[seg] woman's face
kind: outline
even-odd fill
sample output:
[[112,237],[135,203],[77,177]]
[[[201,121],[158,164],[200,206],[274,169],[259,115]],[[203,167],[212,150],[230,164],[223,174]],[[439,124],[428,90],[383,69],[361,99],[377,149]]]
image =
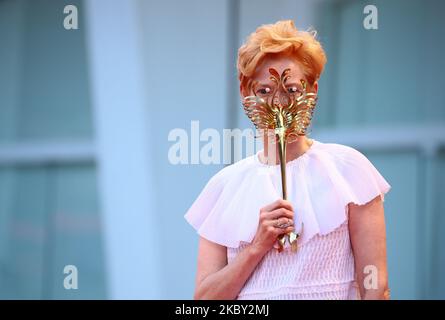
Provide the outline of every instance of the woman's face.
[[[249,87],[244,90],[244,97],[254,95],[263,99],[270,106],[281,106],[285,108],[304,92],[303,81],[307,84],[307,92],[317,93],[318,87],[317,81],[312,85],[308,84],[302,68],[297,60],[287,55],[273,55],[265,58],[258,66],[252,78]],[[268,131],[264,138],[267,140],[274,141],[275,134],[273,129]]]
[[[273,55],[265,58],[258,66],[255,73],[252,78],[252,83],[257,83],[249,88],[246,95],[256,95],[264,98],[269,93],[273,92],[275,84],[270,78],[271,75],[269,71],[270,67],[274,69],[281,75],[285,69],[290,69],[290,78],[286,82],[286,88],[289,93],[294,93],[301,89],[301,80],[307,80],[299,63],[293,58],[287,55]],[[309,90],[316,93],[318,90],[318,84],[316,81]]]

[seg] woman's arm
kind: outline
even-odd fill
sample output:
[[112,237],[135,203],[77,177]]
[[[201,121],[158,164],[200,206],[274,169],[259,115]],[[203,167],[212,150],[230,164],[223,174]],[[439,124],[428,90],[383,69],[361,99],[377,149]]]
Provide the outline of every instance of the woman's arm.
[[236,256],[232,263],[227,264],[227,248],[209,241],[201,237],[199,243],[198,262],[196,282],[196,287],[194,299],[235,299],[250,275],[263,257],[261,251],[257,250],[251,245],[248,246]]
[[386,248],[386,235],[384,215],[384,207],[380,196],[378,196],[366,204],[362,205],[349,204],[349,228],[352,247],[354,254],[358,285],[362,299],[389,299]]

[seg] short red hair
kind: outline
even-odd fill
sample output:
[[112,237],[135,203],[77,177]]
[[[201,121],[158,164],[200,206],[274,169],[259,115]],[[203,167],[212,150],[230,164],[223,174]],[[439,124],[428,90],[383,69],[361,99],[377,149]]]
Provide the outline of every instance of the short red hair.
[[316,40],[314,33],[307,31],[299,31],[295,26],[293,20],[284,20],[271,24],[263,25],[259,27],[250,35],[245,43],[238,49],[238,59],[237,66],[241,92],[246,89],[260,62],[267,56],[278,54],[287,54],[294,58],[300,63],[309,84],[312,85],[319,79],[327,60],[326,55],[319,41]]

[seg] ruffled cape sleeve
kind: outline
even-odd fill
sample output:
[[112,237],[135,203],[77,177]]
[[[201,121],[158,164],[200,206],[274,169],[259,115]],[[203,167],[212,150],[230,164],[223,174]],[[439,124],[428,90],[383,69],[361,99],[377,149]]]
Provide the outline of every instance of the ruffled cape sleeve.
[[[392,188],[371,162],[360,152],[353,148],[338,144],[328,144],[315,141],[314,145],[304,154],[287,165],[288,197],[294,207],[296,227],[304,223],[303,234],[299,241],[302,246],[317,234],[324,235],[333,231],[348,220],[348,203],[364,205],[379,195],[384,201],[384,195]],[[202,237],[224,246],[236,248],[243,242],[252,242],[258,226],[260,208],[280,198],[281,191],[279,166],[269,167],[261,164],[252,156],[223,169],[210,179],[184,217]]]
[[271,182],[271,178],[256,170],[254,162],[250,157],[223,169],[211,178],[187,212],[184,217],[197,232],[201,236],[215,243],[228,247],[236,248],[243,242],[251,242],[257,230],[260,209],[266,204],[279,199],[275,184]]

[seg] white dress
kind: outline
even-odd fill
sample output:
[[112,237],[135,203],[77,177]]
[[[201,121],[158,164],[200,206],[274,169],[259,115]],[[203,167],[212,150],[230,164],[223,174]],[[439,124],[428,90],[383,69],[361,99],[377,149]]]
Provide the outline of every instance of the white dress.
[[[353,255],[350,242],[348,226],[348,203],[364,204],[380,195],[382,200],[391,187],[367,158],[355,149],[341,144],[323,143],[313,139],[313,144],[305,153],[294,160],[288,162],[286,167],[287,175],[288,200],[292,203],[295,213],[295,227],[304,223],[304,229],[299,241],[299,250],[294,254],[287,245],[284,251],[280,253],[273,249],[266,254],[243,286],[237,298],[242,299],[355,299],[360,297],[357,288]],[[267,165],[260,162],[257,153],[221,170],[211,178],[185,215],[185,219],[196,229],[199,235],[211,241],[227,247],[227,258],[229,264],[243,248],[253,240],[258,226],[260,208],[281,198],[281,175],[279,165]]]

